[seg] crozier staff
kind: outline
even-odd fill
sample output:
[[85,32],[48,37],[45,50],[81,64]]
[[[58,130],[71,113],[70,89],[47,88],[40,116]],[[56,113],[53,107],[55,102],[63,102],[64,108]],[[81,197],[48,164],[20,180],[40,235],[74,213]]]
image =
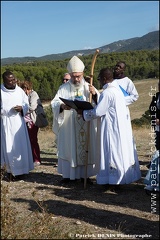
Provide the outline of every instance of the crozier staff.
[[[90,76],[88,80],[89,84],[90,84],[89,87],[91,90],[89,96],[89,100],[90,104],[92,101],[92,97],[97,105],[97,98],[96,94],[92,96],[92,92],[93,76],[94,68],[97,56],[99,52],[99,50],[97,49],[93,57],[91,67],[91,72]],[[86,155],[85,170],[84,187],[85,188],[86,188],[87,180],[87,175],[88,159],[89,152],[90,148],[89,150],[90,133],[90,120],[88,123],[87,130],[87,134],[86,139],[87,137],[86,153],[87,153]]]

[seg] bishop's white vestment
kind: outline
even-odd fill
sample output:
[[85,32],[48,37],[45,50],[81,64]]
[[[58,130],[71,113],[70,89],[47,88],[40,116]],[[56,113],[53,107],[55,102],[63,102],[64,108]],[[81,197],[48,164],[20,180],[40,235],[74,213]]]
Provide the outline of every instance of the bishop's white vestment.
[[132,137],[132,130],[130,121],[128,119],[128,112],[126,107],[125,98],[116,81],[111,82],[113,83],[109,83],[104,86],[104,91],[100,94],[98,105],[92,110],[85,110],[83,113],[84,119],[89,122],[91,119],[100,118],[100,157],[99,155],[100,163],[100,167],[99,172],[97,175],[97,184],[128,184],[137,180],[140,179],[141,175],[138,158],[134,151],[135,151],[133,142]]
[[[62,174],[63,178],[69,178],[72,180],[93,176],[97,174],[96,163],[96,140],[97,124],[97,120],[93,120],[89,124],[83,120],[81,116],[77,114],[76,110],[73,109],[69,110],[64,110],[60,113],[60,106],[63,102],[58,98],[60,97],[73,100],[76,99],[80,100],[88,101],[89,97],[89,86],[87,82],[82,78],[82,85],[78,88],[74,85],[70,81],[60,86],[60,87],[51,103],[53,114],[53,131],[56,136],[57,145],[58,167],[58,173]],[[88,162],[87,167],[87,176],[85,176],[85,167],[86,161]],[[99,96],[98,90],[96,90],[97,95]]]
[[28,98],[24,91],[17,85],[16,85],[15,89],[9,89],[5,88],[3,84],[1,84],[1,167],[4,167],[8,173],[12,173],[13,176],[27,174],[34,169],[32,153],[30,142],[26,125],[24,118],[21,114],[13,109],[16,105],[22,106],[24,117],[27,112],[29,107]]

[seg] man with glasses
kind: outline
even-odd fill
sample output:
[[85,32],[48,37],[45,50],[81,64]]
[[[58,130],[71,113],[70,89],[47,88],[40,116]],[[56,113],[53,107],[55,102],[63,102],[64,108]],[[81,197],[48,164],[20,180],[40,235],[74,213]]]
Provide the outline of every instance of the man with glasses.
[[69,73],[65,73],[63,77],[62,83],[65,83],[69,81],[71,77]]
[[[64,104],[60,99],[60,97],[73,100],[77,99],[81,101],[89,101],[89,96],[92,92],[92,103],[95,107],[95,98],[98,98],[99,94],[98,90],[85,81],[83,74],[85,66],[81,60],[77,56],[73,56],[67,65],[67,69],[71,77],[71,78],[66,84],[62,84],[55,96],[51,102],[52,109],[53,113],[53,131],[56,136],[57,143],[58,161],[58,172],[63,176],[62,182],[68,182],[72,180],[84,179],[96,175],[97,172],[95,164],[96,156],[96,140],[97,120],[92,120],[89,126],[90,135],[90,139],[88,139],[88,124],[77,114],[76,110],[73,109]],[[87,176],[85,176],[85,170],[86,158],[87,160]]]

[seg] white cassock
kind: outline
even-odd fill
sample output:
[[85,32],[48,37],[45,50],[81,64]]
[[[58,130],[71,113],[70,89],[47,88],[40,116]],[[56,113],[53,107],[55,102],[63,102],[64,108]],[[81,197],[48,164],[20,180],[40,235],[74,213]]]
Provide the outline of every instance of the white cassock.
[[140,179],[141,175],[138,158],[134,155],[134,147],[132,139],[132,129],[127,125],[129,124],[131,125],[130,121],[128,121],[128,116],[124,96],[118,85],[116,81],[112,81],[114,82],[104,85],[104,91],[100,94],[98,105],[92,110],[84,111],[84,117],[86,121],[100,117],[100,169],[97,175],[97,184],[128,184],[137,180]]
[[[127,94],[124,93],[127,112],[127,118],[129,122],[127,126],[128,126],[128,129],[125,130],[128,132],[132,131],[132,127],[130,123],[131,121],[130,115],[130,111],[128,106],[138,100],[139,96],[134,84],[130,78],[126,77],[119,79],[114,79],[122,89],[122,91],[124,90]],[[134,148],[134,152],[135,158],[138,158],[137,154],[136,145],[133,134],[132,137]]]
[[114,82],[115,80],[118,84],[119,85],[128,93],[128,96],[125,96],[126,105],[128,106],[129,105],[133,103],[138,100],[138,98],[139,96],[134,84],[131,79],[127,78],[129,77],[123,77],[125,78],[118,79],[114,79]]
[[[86,160],[88,161],[87,170],[87,177],[93,176],[97,174],[96,164],[96,140],[97,124],[97,120],[93,120],[89,124],[83,120],[81,116],[73,109],[69,110],[65,110],[60,113],[60,106],[63,102],[58,98],[61,97],[74,100],[75,98],[78,99],[88,101],[89,97],[89,87],[87,82],[83,78],[81,87],[78,90],[70,81],[60,86],[60,87],[51,103],[53,114],[53,131],[56,136],[57,145],[58,167],[58,173],[62,174],[63,178],[70,178],[71,180],[83,178],[85,177],[85,164]],[[99,95],[98,89],[96,90],[98,97]],[[87,140],[89,145],[87,149]],[[87,130],[89,125],[89,131]],[[87,137],[89,132],[89,138]],[[88,158],[87,155],[87,151],[88,150]]]
[[20,87],[16,85],[16,89],[6,89],[2,83],[1,85],[1,167],[4,167],[8,173],[12,173],[14,176],[18,175],[27,174],[34,169],[32,153],[30,142],[26,125],[24,118],[20,113],[16,112],[13,108],[17,105],[23,106],[23,110],[24,116],[27,112],[29,107],[28,98],[24,91]]

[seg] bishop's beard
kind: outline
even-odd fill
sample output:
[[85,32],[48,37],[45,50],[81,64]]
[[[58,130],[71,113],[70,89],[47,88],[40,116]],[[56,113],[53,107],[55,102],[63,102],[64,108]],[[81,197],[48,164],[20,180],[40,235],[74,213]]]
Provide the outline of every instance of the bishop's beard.
[[82,79],[81,82],[79,82],[75,84],[72,83],[72,81],[70,81],[71,86],[73,90],[77,90],[81,89],[84,84],[84,79]]

